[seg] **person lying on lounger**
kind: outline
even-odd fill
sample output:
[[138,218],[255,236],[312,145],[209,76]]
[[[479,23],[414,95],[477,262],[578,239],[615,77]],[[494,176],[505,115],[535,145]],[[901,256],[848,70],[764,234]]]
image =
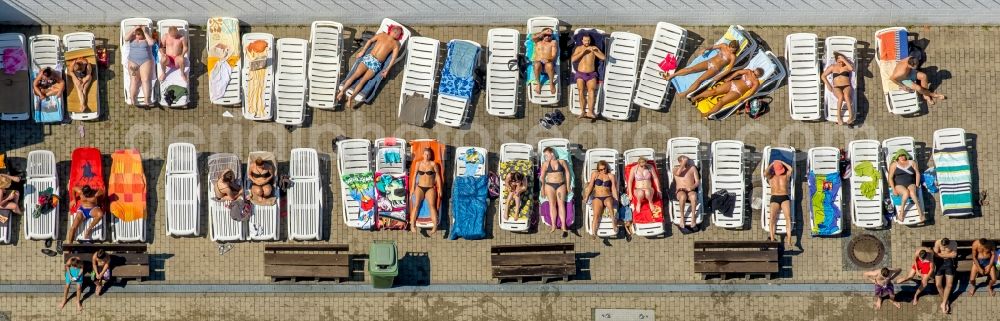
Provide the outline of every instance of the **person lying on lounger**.
[[37,96],[41,104],[45,105],[44,100],[50,96],[61,97],[65,84],[60,73],[49,67],[45,67],[36,77],[33,81],[32,88],[33,93]]
[[722,96],[706,114],[707,115],[714,114],[730,103],[737,101],[747,93],[751,93],[756,92],[760,85],[759,78],[763,76],[764,70],[760,68],[756,68],[752,70],[744,69],[735,72],[722,80],[722,85],[708,89],[691,98],[691,102],[697,102],[703,99],[716,96]]
[[18,215],[22,214],[22,211],[19,205],[20,194],[17,190],[11,189],[12,183],[20,181],[20,177],[4,174],[0,174],[0,209],[6,209]]
[[[837,100],[837,125],[843,125],[842,118],[844,110],[852,110],[852,104],[853,90],[851,80],[851,75],[854,70],[852,63],[843,54],[834,52],[835,62],[826,68],[821,76],[822,80],[829,91],[833,92]],[[846,124],[849,125],[853,124],[856,114],[852,112]],[[832,81],[828,79],[828,75],[832,75]]]
[[266,161],[262,158],[258,157],[253,159],[249,167],[248,174],[251,184],[250,193],[251,201],[255,203],[268,203],[273,196],[273,185],[275,173],[274,163]]
[[541,169],[540,177],[543,183],[542,188],[549,205],[549,212],[550,232],[555,232],[557,226],[563,233],[567,232],[566,219],[567,215],[566,202],[568,191],[568,185],[571,181],[569,165],[566,161],[557,157],[555,151],[552,147],[546,147],[543,151],[545,159],[540,165]]
[[970,296],[974,296],[976,289],[976,280],[978,276],[986,276],[990,279],[987,288],[992,296],[996,295],[993,288],[997,280],[997,271],[995,266],[997,262],[996,248],[995,243],[984,238],[980,238],[972,243],[972,265],[970,275],[970,281],[969,290]]
[[930,248],[922,247],[918,247],[914,254],[913,261],[909,273],[905,276],[901,277],[896,280],[896,284],[901,284],[916,277],[920,279],[918,288],[916,290],[913,295],[912,304],[916,305],[920,295],[926,287],[935,271],[935,264],[933,258],[933,253]]
[[541,91],[540,76],[543,68],[548,76],[550,93],[556,93],[556,83],[555,71],[557,55],[557,48],[558,44],[554,41],[552,28],[545,28],[541,31],[531,36],[534,42],[534,52],[532,56],[533,71],[532,86],[535,93],[540,95]]
[[595,171],[590,174],[590,178],[584,192],[584,199],[587,199],[592,207],[593,213],[592,229],[593,229],[592,239],[597,239],[597,230],[606,211],[611,213],[612,230],[617,232],[617,210],[616,206],[619,202],[617,181],[611,172],[609,163],[603,160],[597,162]]
[[662,214],[662,209],[654,206],[654,200],[659,193],[660,189],[659,175],[653,171],[653,168],[645,157],[639,157],[636,161],[636,165],[632,167],[631,172],[626,174],[626,186],[631,186],[626,190],[630,200],[632,200],[631,204],[633,215],[639,212],[644,201],[650,206],[653,217],[660,217]]
[[137,105],[138,90],[141,86],[145,100],[142,104],[149,105],[151,100],[151,85],[150,77],[153,72],[153,60],[151,48],[155,45],[155,40],[149,34],[144,26],[138,26],[132,30],[126,39],[128,42],[129,50],[127,58],[129,78],[131,78],[130,82],[129,97],[131,105]]
[[508,212],[508,218],[515,221],[519,216],[521,211],[522,205],[521,197],[527,190],[527,181],[525,175],[519,172],[512,172],[506,174],[505,181],[508,192],[504,201]]
[[898,62],[892,74],[892,81],[903,89],[908,92],[915,92],[921,95],[926,100],[929,105],[935,105],[935,99],[940,100],[946,100],[946,95],[935,93],[929,90],[929,79],[926,74],[917,70],[918,61],[910,56]]
[[243,198],[243,188],[236,182],[235,173],[231,170],[226,170],[214,183],[215,191],[215,195],[218,200],[225,202],[232,201]]
[[897,221],[903,221],[906,211],[908,201],[912,201],[920,217],[920,222],[925,222],[925,216],[922,206],[918,205],[919,200],[918,196],[919,190],[917,189],[921,182],[920,170],[917,163],[912,160],[912,156],[903,149],[898,149],[893,156],[893,162],[888,165],[888,175],[891,180],[892,192],[900,197],[900,206],[896,208]]
[[893,305],[898,309],[902,306],[895,300],[895,289],[893,283],[893,278],[900,274],[901,269],[880,268],[882,269],[865,272],[863,275],[866,279],[874,284],[875,301],[874,306],[875,310],[879,310],[884,299],[888,298]]
[[71,65],[69,76],[74,86],[76,94],[81,104],[86,109],[88,105],[89,91],[94,79],[94,68],[84,57],[74,59]]
[[940,308],[943,313],[950,314],[950,296],[957,267],[957,243],[947,238],[943,238],[935,242],[933,250],[936,258],[940,263],[935,274],[935,285],[941,298]]
[[711,78],[716,79],[722,75],[719,71],[728,70],[733,67],[736,61],[736,54],[739,50],[740,45],[738,41],[734,40],[724,44],[717,44],[709,48],[702,50],[694,56],[698,56],[709,50],[716,50],[717,54],[708,59],[690,67],[680,69],[669,75],[665,73],[661,72],[661,76],[669,82],[672,78],[698,72],[705,72],[697,78],[686,91],[678,93],[679,96],[686,96],[692,91],[696,89],[705,81]]
[[100,201],[105,195],[105,191],[92,188],[88,185],[74,187],[74,192],[76,196],[76,202],[79,206],[75,209],[71,209],[73,218],[71,226],[67,231],[67,243],[73,243],[76,239],[77,230],[85,219],[92,219],[86,229],[83,238],[89,240],[93,232],[102,220],[104,214],[103,210],[100,206]]
[[789,248],[794,245],[792,240],[791,227],[793,222],[791,218],[791,200],[789,195],[790,187],[790,181],[794,174],[792,166],[781,160],[774,160],[769,164],[765,175],[770,186],[771,192],[768,206],[770,214],[769,223],[769,241],[777,241],[776,232],[777,222],[779,214],[784,216],[787,228],[786,243]]
[[[399,39],[403,36],[403,31],[401,26],[389,25],[387,32],[379,33],[370,39],[356,54],[356,58],[361,60],[361,62],[353,73],[342,84],[339,89],[336,100],[340,101],[344,98],[346,90],[350,89],[350,84],[355,84],[352,92],[346,102],[350,102],[363,88],[367,82],[380,72],[382,77],[386,77],[396,61],[400,51]],[[389,58],[388,63],[383,70],[381,63]],[[355,104],[355,109],[360,104]]]
[[418,229],[415,224],[419,213],[421,204],[426,203],[429,215],[433,225],[430,232],[431,235],[436,234],[438,227],[438,196],[442,193],[443,170],[439,164],[435,162],[433,149],[426,148],[421,152],[422,159],[416,162],[415,176],[410,190],[411,192],[410,226],[411,232],[416,233]]
[[185,65],[185,57],[189,50],[185,35],[181,34],[177,27],[173,26],[168,28],[167,35],[161,39],[160,50],[160,63],[165,71],[159,74],[159,80],[163,81],[167,74],[172,70],[176,70],[181,71],[181,76],[184,82],[188,81],[187,74],[183,72]]
[[678,202],[678,206],[682,227],[687,222],[688,212],[685,207],[687,204],[692,217],[691,222],[687,224],[689,228],[693,229],[697,228],[694,216],[697,212],[698,200],[698,189],[700,185],[700,179],[698,169],[687,156],[681,155],[677,159],[678,165],[672,169],[673,180],[675,185],[675,196]]
[[606,56],[598,47],[592,44],[593,39],[588,35],[581,36],[581,45],[576,47],[571,58],[571,62],[577,63],[576,72],[574,76],[580,98],[581,115],[578,117],[593,119],[597,117],[593,114],[596,98],[596,92],[598,87],[597,78],[598,74],[597,65],[598,60],[605,60]]

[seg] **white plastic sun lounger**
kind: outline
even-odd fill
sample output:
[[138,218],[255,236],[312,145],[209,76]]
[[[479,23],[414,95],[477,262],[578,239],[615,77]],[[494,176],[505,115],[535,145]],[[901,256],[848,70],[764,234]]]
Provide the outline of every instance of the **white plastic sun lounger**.
[[480,63],[481,44],[472,41],[455,39],[448,43],[448,52],[441,75],[441,80],[436,101],[437,109],[435,116],[435,121],[440,124],[453,127],[460,127],[466,122],[471,101],[476,92],[476,72]]
[[[36,76],[46,68],[51,68],[64,82],[73,82],[65,75],[62,48],[60,45],[60,37],[53,35],[35,35],[28,38],[29,46],[29,51],[31,62],[31,79],[33,83]],[[63,91],[56,97],[49,96],[44,101],[39,99],[36,95],[32,94],[32,107],[33,117],[36,123],[57,123],[63,121],[63,112],[65,105],[64,93],[69,86],[64,86]]]
[[747,216],[746,210],[744,207],[747,188],[747,179],[744,162],[744,143],[736,140],[721,140],[711,143],[711,150],[712,164],[710,170],[711,187],[712,194],[724,190],[733,195],[735,199],[732,215],[727,215],[717,209],[712,210],[712,219],[715,226],[730,229],[739,229],[744,227]]
[[[816,147],[808,150],[807,157],[809,171],[807,178],[809,186],[807,191],[807,197],[811,200],[809,205],[811,234],[815,236],[830,236],[842,234],[843,226],[843,216],[842,175],[839,164],[840,154],[840,149],[833,147]],[[829,195],[826,192],[828,183],[834,196],[832,201],[826,202]],[[835,177],[834,181],[824,179]],[[826,180],[820,184],[820,178]],[[824,195],[818,197],[817,192]],[[816,204],[821,199],[822,203]],[[828,202],[831,207],[826,207]]]
[[[201,223],[200,214],[200,187],[197,157],[197,153],[194,145],[189,143],[174,143],[169,145],[166,163],[166,179],[165,188],[166,192],[167,236],[199,236]],[[210,191],[215,187],[215,181],[208,181]]]
[[[826,38],[825,42],[824,69],[835,62],[834,52],[842,54],[857,68],[857,62],[855,50],[857,41],[854,37],[835,36]],[[826,116],[827,121],[836,122],[839,106],[837,106],[838,101],[834,93],[823,85],[825,94]],[[857,104],[857,69],[851,75],[852,97],[847,99],[850,99],[852,108],[843,112],[842,121],[847,122],[855,112]],[[833,74],[827,76],[832,83]]]
[[[95,37],[93,33],[87,32],[74,32],[63,36],[63,44],[65,47],[65,52],[68,52],[80,49],[95,49]],[[101,94],[99,88],[92,91],[96,94],[91,98],[96,100],[93,104],[96,108],[91,112],[69,112],[70,119],[77,120],[93,120],[98,118],[100,114],[100,98]],[[97,86],[101,83],[99,72],[95,72],[92,86]],[[97,65],[92,63],[91,67],[96,69]],[[76,94],[67,91],[67,95]],[[67,82],[71,82],[73,80],[66,78]]]
[[35,208],[39,194],[49,188],[53,188],[53,195],[60,195],[60,188],[57,175],[55,157],[51,151],[43,150],[29,151],[27,162],[27,173],[23,199],[23,214],[25,237],[30,240],[57,239],[60,203],[50,212],[35,217]]
[[[146,242],[147,220],[149,214],[148,207],[143,209],[144,216],[130,221],[123,220],[114,213],[116,206],[114,199],[120,198],[116,193],[121,193],[126,195],[134,190],[130,189],[116,188],[116,181],[120,175],[126,175],[133,174],[132,169],[137,169],[139,173],[143,175],[142,188],[144,197],[147,187],[143,171],[141,165],[141,155],[135,150],[116,150],[112,156],[111,170],[109,172],[108,187],[110,204],[108,214],[104,219],[111,219],[111,224],[113,235],[113,240],[118,243],[135,242]],[[138,161],[138,168],[134,168],[128,165],[133,161]],[[129,210],[123,208],[122,213]],[[133,207],[132,211],[137,210]],[[143,206],[149,206],[144,203]]]
[[[532,89],[530,84],[525,88],[530,102],[540,105],[557,105],[560,99],[560,95],[561,82],[560,84],[561,72],[559,46],[557,45],[557,49],[554,70],[555,79],[548,81],[555,81],[556,92],[551,92],[549,88],[549,82],[540,85],[540,94],[536,94]],[[558,43],[558,39],[559,29],[558,31],[559,19],[548,17],[536,17],[527,21],[527,42],[532,35],[546,28],[552,28],[554,40]],[[527,78],[532,78],[531,67],[528,71]],[[539,75],[545,74],[543,69]],[[533,54],[527,51],[526,55]]]
[[[482,147],[463,146],[455,148],[454,161],[454,171],[452,179],[452,193],[450,197],[450,223],[452,228],[449,235],[449,239],[466,238],[474,238],[471,234],[477,234],[485,237],[487,207],[489,206],[488,192],[481,189],[471,189],[465,184],[460,183],[460,177],[472,177],[483,179],[488,173],[488,150]],[[459,204],[476,204],[482,204],[482,212],[476,211],[462,211]],[[474,226],[468,224],[458,227],[456,220],[460,222],[467,220],[478,224]],[[470,166],[469,160],[480,161],[474,164],[474,168]],[[470,152],[479,157],[468,157]],[[484,202],[480,203],[476,196],[481,197]]]
[[[230,17],[213,17],[207,20],[206,29],[206,46],[208,70],[210,97],[213,104],[227,106],[239,106],[242,101],[241,91],[242,55],[240,24],[238,19]],[[233,65],[227,63],[234,61]]]
[[933,137],[933,158],[936,168],[937,185],[939,189],[938,198],[938,203],[943,215],[949,217],[964,217],[974,215],[975,202],[973,199],[972,180],[976,177],[972,171],[973,167],[970,161],[969,150],[966,139],[966,131],[961,128],[946,128],[935,131]]
[[[579,28],[574,31],[574,44],[578,35],[582,32],[587,32],[591,34],[592,45],[596,46],[607,55],[609,55],[608,47],[607,34],[604,30],[593,28]],[[568,106],[572,114],[579,115],[583,112],[579,103],[585,98],[580,96],[578,84],[572,76],[568,86],[568,93],[570,97],[570,104]],[[602,108],[603,93],[604,89],[602,85],[605,75],[599,75],[597,79],[599,82],[595,92],[595,100],[593,106],[593,114],[600,115]],[[602,43],[597,43],[598,39],[593,39],[593,33],[597,33],[603,36]],[[577,73],[576,64],[571,63],[570,67],[573,76]],[[596,72],[600,73],[600,69],[597,69]],[[606,60],[611,59],[606,56]],[[595,63],[600,62],[598,59]],[[605,61],[605,66],[608,66]]]
[[[915,141],[913,137],[898,137],[887,139],[882,142],[882,156],[884,160],[884,164],[882,168],[882,172],[885,176],[886,182],[889,192],[888,196],[892,201],[897,211],[900,206],[898,198],[892,190],[892,178],[888,176],[888,166],[892,166],[894,162],[892,155],[900,149],[904,150],[913,158],[914,163],[918,157]],[[918,225],[922,223],[917,206],[924,207],[923,191],[918,188],[918,202],[912,203],[908,201],[902,223],[898,219],[898,212],[894,217],[894,222],[908,226]],[[925,215],[931,215],[926,212]]]
[[275,122],[286,125],[300,126],[303,122],[306,96],[308,41],[304,39],[292,38],[282,38],[277,41],[277,70],[275,76],[275,88],[274,93],[275,97],[276,115]]
[[[391,139],[395,141],[390,144],[390,138],[379,138],[374,142],[375,154],[375,171],[388,174],[399,175],[407,175],[406,167],[409,162],[405,159],[409,149],[406,139],[396,138]],[[401,157],[400,162],[388,162],[385,157],[386,153],[398,153]]]
[[[273,120],[274,52],[274,36],[266,33],[247,33],[242,36],[243,56],[246,61],[242,65],[241,86],[243,97],[243,116],[247,119],[259,121]],[[255,41],[262,41],[267,44],[263,53],[251,53],[247,50]]]
[[[158,61],[150,61],[154,64],[150,76],[150,88],[151,96],[147,101],[141,85],[137,93],[130,93],[131,85],[131,79],[126,72],[129,70],[129,62],[128,57],[130,52],[129,47],[128,35],[138,26],[142,26],[146,37],[149,38],[153,30],[152,20],[147,18],[130,18],[121,21],[120,26],[120,46],[122,70],[126,71],[121,78],[124,90],[125,103],[131,105],[132,100],[131,98],[133,94],[135,95],[137,104],[144,104],[152,106],[156,103],[158,96],[155,91],[158,87],[157,68]],[[149,46],[151,51],[153,46]]]
[[293,240],[322,240],[322,190],[320,178],[319,161],[318,155],[315,149],[307,148],[296,148],[291,151],[289,166],[291,185],[287,191],[287,221],[289,238]]
[[642,65],[634,99],[635,104],[644,108],[658,110],[663,108],[669,82],[665,80],[660,75],[661,69],[659,65],[668,54],[673,55],[679,61],[687,39],[687,30],[678,26],[665,22],[659,22],[656,26],[656,30],[651,40],[651,44]]
[[[171,103],[167,101],[167,94],[171,86],[180,86],[190,92],[189,81],[185,81],[183,76],[189,76],[190,68],[190,36],[188,22],[184,20],[174,19],[169,19],[157,21],[157,28],[161,37],[167,37],[169,28],[174,27],[178,28],[178,33],[183,36],[189,50],[184,57],[184,70],[178,70],[174,67],[168,67],[167,71],[159,61],[156,62],[157,73],[166,76],[159,82],[160,102],[161,106],[170,107],[185,107],[188,105],[190,94],[175,98]],[[161,51],[160,55],[165,55]],[[164,60],[164,57],[159,58]]]
[[250,199],[250,191],[252,183],[249,177],[250,173],[250,165],[255,157],[263,158],[265,162],[270,162],[275,169],[274,178],[271,183],[273,192],[274,203],[271,205],[265,205],[257,204],[252,202],[252,213],[248,221],[249,232],[248,239],[258,241],[279,240],[280,236],[280,210],[281,196],[277,178],[281,177],[277,169],[277,162],[274,156],[271,152],[259,151],[249,153],[246,171],[247,177],[245,181],[244,189],[247,199]]
[[[597,163],[602,160],[608,163],[609,173],[619,186],[620,193],[620,171],[617,170],[617,159],[619,154],[617,150],[604,148],[596,148],[585,151],[585,169],[583,174],[584,180],[584,189],[589,186],[592,173],[597,170]],[[616,209],[612,208],[607,210],[612,212],[611,216],[605,216],[603,215],[596,229],[596,235],[600,237],[614,237],[618,232],[612,228],[614,223],[618,216]],[[582,203],[586,208],[585,212],[586,214],[585,227],[588,234],[595,235],[595,229],[593,225],[594,212],[593,206],[588,204],[586,200]]]
[[[667,170],[668,187],[666,188],[670,202],[671,216],[671,222],[676,225],[680,226],[693,223],[697,225],[702,224],[704,217],[703,213],[704,203],[704,190],[701,177],[701,164],[699,155],[699,151],[701,142],[698,138],[690,137],[676,137],[668,140],[666,153],[667,161],[666,172]],[[697,174],[699,178],[699,186],[697,186],[697,207],[691,207],[690,202],[685,207],[685,216],[688,218],[682,221],[682,213],[675,195],[674,195],[674,178],[673,171],[675,167],[680,165],[676,159],[682,155],[688,157],[697,170]]]
[[639,65],[642,37],[636,34],[627,32],[612,32],[610,41],[605,77],[603,85],[604,96],[603,107],[601,113],[603,117],[614,120],[627,120],[631,118],[633,94],[635,90]]
[[791,230],[793,226],[796,212],[799,210],[795,207],[798,187],[794,177],[798,175],[795,160],[795,150],[790,147],[778,147],[766,146],[762,152],[763,157],[760,166],[761,170],[762,198],[762,202],[761,227],[765,232],[769,232],[771,215],[770,210],[771,187],[768,181],[766,174],[769,166],[772,160],[771,156],[772,150],[776,150],[782,154],[786,161],[793,169],[791,180],[789,183],[789,196],[791,204],[791,212],[789,216],[792,218],[793,222],[786,222],[783,212],[777,217],[775,234],[784,234]]
[[405,122],[418,126],[422,126],[428,123],[430,119],[431,104],[434,93],[437,71],[440,41],[432,38],[422,37],[412,37],[408,46],[406,63],[403,74],[403,81],[401,85],[398,112],[398,117]]
[[[634,231],[636,235],[647,237],[651,237],[664,234],[666,230],[662,218],[660,222],[643,223],[637,222],[633,222]],[[636,162],[639,157],[643,157],[648,161],[653,161],[655,164],[655,151],[651,148],[636,148],[634,149],[626,150],[623,154],[623,169],[629,164]],[[662,175],[663,171],[663,168],[658,168],[656,175]],[[627,178],[628,173],[623,173],[623,179],[628,185]],[[623,186],[623,190],[627,193],[627,189],[631,186]],[[661,202],[664,197],[661,196]],[[635,215],[633,211],[633,219]]]
[[[890,113],[898,115],[904,115],[916,113],[920,110],[920,100],[916,92],[910,92],[903,90],[890,79],[897,63],[908,55],[908,52],[902,52],[901,47],[907,43],[908,39],[908,30],[904,27],[894,27],[880,30],[875,33],[875,59],[880,71],[881,82],[886,102],[886,107]],[[891,45],[882,43],[881,35],[896,33],[895,40],[898,44]],[[881,59],[884,54],[891,57],[886,60]],[[894,50],[894,52],[888,52],[883,54],[883,50]]]
[[[502,195],[506,195],[508,187],[505,179],[501,176],[500,183],[500,191],[501,199],[497,202],[497,220],[499,227],[503,230],[515,232],[526,232],[530,230],[531,226],[531,222],[530,211],[528,217],[521,219],[511,219],[508,214],[509,209],[505,206]],[[534,168],[532,161],[533,146],[528,144],[518,143],[506,143],[501,145],[499,159],[501,165],[506,162],[522,160],[532,163],[531,169],[527,175],[529,182],[533,182]],[[529,194],[529,199],[533,199],[533,185],[529,183],[527,190],[523,193]]]
[[[349,139],[337,143],[338,163],[338,175],[342,177],[349,174],[372,173],[371,146],[371,142],[365,139]],[[343,219],[346,226],[355,228],[359,228],[374,223],[362,220],[360,214],[360,204],[351,195],[350,188],[339,178],[342,194],[341,198],[343,207]]]
[[[850,204],[852,212],[852,221],[855,226],[872,229],[883,228],[886,222],[882,213],[884,195],[883,190],[884,182],[882,177],[880,163],[880,143],[875,140],[855,140],[848,143],[848,155],[851,165],[851,169],[856,169],[865,164],[872,167],[876,174],[874,177],[860,175],[856,172],[850,174]],[[866,184],[872,185],[871,197],[867,197],[862,191]]]
[[793,120],[810,121],[822,119],[821,89],[823,85],[820,78],[818,53],[817,48],[817,35],[810,33],[796,33],[786,36],[785,43],[785,54],[788,73],[789,112]]
[[[563,169],[569,172],[570,181],[566,183],[567,193],[565,197],[565,201],[566,217],[563,226],[568,229],[575,224],[577,210],[574,205],[576,204],[575,199],[576,176],[573,166],[573,155],[570,149],[570,140],[563,138],[548,138],[539,140],[537,147],[538,153],[536,162],[541,166],[546,160],[544,151],[548,148],[553,149],[555,159],[563,160],[567,162],[569,166]],[[558,222],[552,220],[548,217],[547,212],[550,208],[547,202],[558,202],[558,200],[549,199],[545,197],[545,188],[541,185],[538,196],[539,221],[549,226],[559,226]],[[540,182],[544,183],[544,178],[536,174]],[[566,157],[562,157],[562,152],[565,152]],[[557,220],[559,215],[553,215]],[[555,203],[557,206],[562,204]]]
[[520,64],[517,60],[520,52],[519,32],[513,29],[503,28],[489,29],[488,36],[488,45],[489,55],[487,59],[486,92],[486,111],[491,115],[502,117],[514,117],[517,113],[517,95],[520,79]]
[[[3,88],[3,96],[24,95],[18,100],[5,102],[0,106],[0,110],[5,111],[0,113],[0,120],[7,121],[18,121],[30,119],[30,112],[32,109],[30,105],[33,97],[32,89],[33,80],[30,76],[30,72],[25,72],[22,80],[26,81],[27,85],[20,88]],[[9,48],[19,48],[24,51],[25,59],[29,58],[24,34],[18,33],[2,33],[0,36],[0,51]],[[28,61],[25,61],[25,67],[29,66]],[[25,68],[20,71],[25,71],[30,68]]]
[[[246,239],[247,235],[246,226],[243,222],[232,219],[230,213],[234,210],[228,207],[230,203],[217,199],[213,188],[207,188],[207,196],[209,207],[209,216],[211,223],[211,239],[216,242],[220,242],[241,241]],[[207,184],[212,187],[226,171],[233,171],[235,180],[235,184],[242,186],[242,171],[239,158],[235,154],[223,153],[219,153],[210,156],[207,162],[209,170],[207,177]]]
[[316,21],[311,24],[310,41],[310,53],[308,65],[308,106],[321,109],[334,109],[336,104],[335,98],[341,73],[343,40],[342,36],[343,28],[341,23],[330,21]]

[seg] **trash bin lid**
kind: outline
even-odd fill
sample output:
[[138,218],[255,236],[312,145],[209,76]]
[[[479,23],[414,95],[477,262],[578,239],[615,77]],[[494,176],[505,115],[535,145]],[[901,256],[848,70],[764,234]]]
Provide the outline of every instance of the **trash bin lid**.
[[370,247],[369,262],[373,270],[389,270],[394,269],[397,262],[397,258],[395,242],[379,242],[375,241]]

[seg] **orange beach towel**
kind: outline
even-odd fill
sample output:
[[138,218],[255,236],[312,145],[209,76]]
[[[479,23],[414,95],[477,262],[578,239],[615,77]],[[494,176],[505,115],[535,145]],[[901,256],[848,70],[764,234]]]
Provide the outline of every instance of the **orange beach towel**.
[[143,170],[141,156],[137,150],[130,149],[128,150],[119,150],[112,154],[112,165],[109,180],[109,198],[111,202],[110,209],[111,213],[123,221],[131,221],[144,218],[146,214],[146,181]]

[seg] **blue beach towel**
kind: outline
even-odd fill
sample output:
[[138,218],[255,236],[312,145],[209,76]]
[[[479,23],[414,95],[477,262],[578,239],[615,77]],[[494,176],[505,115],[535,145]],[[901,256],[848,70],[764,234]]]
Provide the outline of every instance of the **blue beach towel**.
[[945,216],[958,216],[971,215],[973,206],[970,164],[965,146],[939,149],[934,151],[933,156],[936,167],[941,206]]
[[[48,96],[45,98],[40,100],[32,91],[31,94],[33,105],[33,117],[36,123],[48,123],[63,122],[63,117],[64,102],[62,95],[56,96]],[[41,71],[36,68],[32,68],[31,75],[31,79],[34,80]],[[52,68],[54,72],[62,75],[62,65]]]
[[841,189],[842,179],[839,172],[835,172],[824,175],[817,175],[814,171],[810,171],[808,177],[812,218],[812,223],[811,232],[813,236],[827,236],[840,234],[842,230],[842,213],[840,205],[837,203],[839,194]]
[[451,202],[451,206],[453,218],[453,225],[448,239],[454,240],[458,238],[463,238],[469,240],[476,240],[485,238],[485,217],[487,201],[487,187],[488,181],[486,176],[457,176],[454,181]]
[[466,99],[470,99],[475,88],[474,71],[479,59],[480,48],[472,44],[461,41],[457,41],[448,43],[448,53],[440,80],[439,93],[444,95],[448,95]]

